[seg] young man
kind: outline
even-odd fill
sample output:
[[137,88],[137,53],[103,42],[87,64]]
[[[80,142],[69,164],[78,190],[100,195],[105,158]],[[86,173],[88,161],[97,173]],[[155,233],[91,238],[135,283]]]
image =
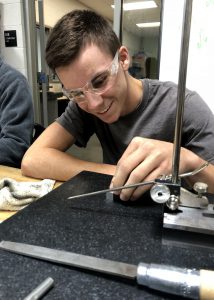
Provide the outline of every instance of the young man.
[[[115,187],[154,179],[163,174],[170,174],[172,170],[172,157],[177,95],[177,86],[172,83],[146,79],[141,81],[134,78],[128,73],[130,62],[127,47],[121,46],[111,27],[105,19],[93,12],[76,10],[67,14],[56,24],[51,33],[47,44],[46,53],[47,63],[57,74],[63,86],[63,92],[71,100],[64,114],[60,117],[40,136],[27,152],[22,163],[22,170],[25,175],[41,178],[53,178],[59,180],[66,180],[83,170],[92,171],[114,175],[111,185]],[[206,161],[210,162],[209,166],[197,175],[188,178],[193,183],[200,180],[208,183],[210,192],[214,192],[214,122],[213,114],[200,97],[196,93],[187,91],[186,95],[180,166],[180,173],[191,171],[199,167]],[[103,151],[103,164],[88,162],[73,157],[65,152],[74,143],[85,148],[90,137],[94,132],[100,141]],[[120,192],[120,199],[125,200],[136,200],[149,186],[135,189],[125,189]]]
[[33,105],[31,92],[26,79],[22,74],[12,67],[4,62],[0,56],[0,164],[15,167],[20,167],[22,158],[25,152],[31,144],[34,123],[33,112]]

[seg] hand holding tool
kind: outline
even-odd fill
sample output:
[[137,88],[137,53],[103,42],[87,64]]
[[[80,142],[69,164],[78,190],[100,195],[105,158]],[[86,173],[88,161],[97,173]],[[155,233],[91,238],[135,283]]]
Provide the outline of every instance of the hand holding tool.
[[68,197],[68,199],[73,199],[86,197],[98,195],[100,194],[111,193],[115,191],[119,191],[123,189],[134,188],[141,186],[154,184],[155,183],[154,179],[153,181],[150,181],[142,182],[134,184],[126,185],[118,187],[106,189],[93,192],[86,193],[73,196]]

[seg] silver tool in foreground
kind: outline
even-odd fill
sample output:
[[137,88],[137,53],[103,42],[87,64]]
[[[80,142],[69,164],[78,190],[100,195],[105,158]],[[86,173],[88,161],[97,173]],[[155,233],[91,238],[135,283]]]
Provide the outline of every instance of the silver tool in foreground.
[[35,300],[39,299],[47,293],[47,291],[53,287],[54,281],[51,277],[48,277],[32,291],[29,295],[24,298],[24,300]]
[[58,250],[37,246],[6,241],[2,241],[0,244],[0,249],[1,249],[27,256],[36,258],[41,260],[50,261],[55,263],[68,265],[74,267],[112,275],[130,279],[136,280],[138,284],[146,286],[156,290],[181,296],[192,299],[213,300],[214,298],[214,288],[213,284],[214,280],[214,271],[202,270],[198,271],[194,269],[187,269],[164,265],[140,263],[138,266],[130,264],[104,259]]

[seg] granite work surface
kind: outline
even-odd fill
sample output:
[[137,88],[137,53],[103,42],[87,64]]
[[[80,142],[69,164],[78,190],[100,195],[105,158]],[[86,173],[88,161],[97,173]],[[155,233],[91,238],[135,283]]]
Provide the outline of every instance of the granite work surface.
[[[185,243],[167,238],[167,234],[163,230],[163,206],[152,202],[148,196],[144,196],[138,202],[124,203],[118,200],[107,199],[105,194],[73,200],[67,200],[69,196],[107,188],[111,180],[110,176],[89,172],[83,172],[78,175],[51,192],[36,202],[31,204],[11,218],[0,224],[0,240],[6,240],[36,245],[88,255],[137,265],[139,262],[168,264],[188,268],[200,268],[214,269],[214,248],[206,246],[202,243],[188,244],[188,237]],[[181,299],[179,297],[159,292],[142,286],[138,286],[135,282],[93,272],[87,271],[30,258],[0,250],[0,263],[1,267],[0,278],[0,299],[23,299],[39,284],[48,277],[53,277],[55,286],[42,298],[51,300],[72,299],[153,299]],[[172,234],[175,238],[177,233]]]

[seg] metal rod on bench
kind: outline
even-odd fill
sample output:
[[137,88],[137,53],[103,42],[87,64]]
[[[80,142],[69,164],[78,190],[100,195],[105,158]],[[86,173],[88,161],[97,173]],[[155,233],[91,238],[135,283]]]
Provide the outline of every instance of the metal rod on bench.
[[180,157],[181,139],[182,129],[183,115],[185,95],[186,76],[187,70],[188,53],[189,47],[190,29],[191,25],[192,5],[192,0],[185,0],[184,3],[183,24],[182,33],[181,47],[180,58],[179,74],[178,87],[177,102],[176,121],[175,128],[174,143],[173,150],[172,173],[172,182],[176,184],[179,182],[179,167]]

